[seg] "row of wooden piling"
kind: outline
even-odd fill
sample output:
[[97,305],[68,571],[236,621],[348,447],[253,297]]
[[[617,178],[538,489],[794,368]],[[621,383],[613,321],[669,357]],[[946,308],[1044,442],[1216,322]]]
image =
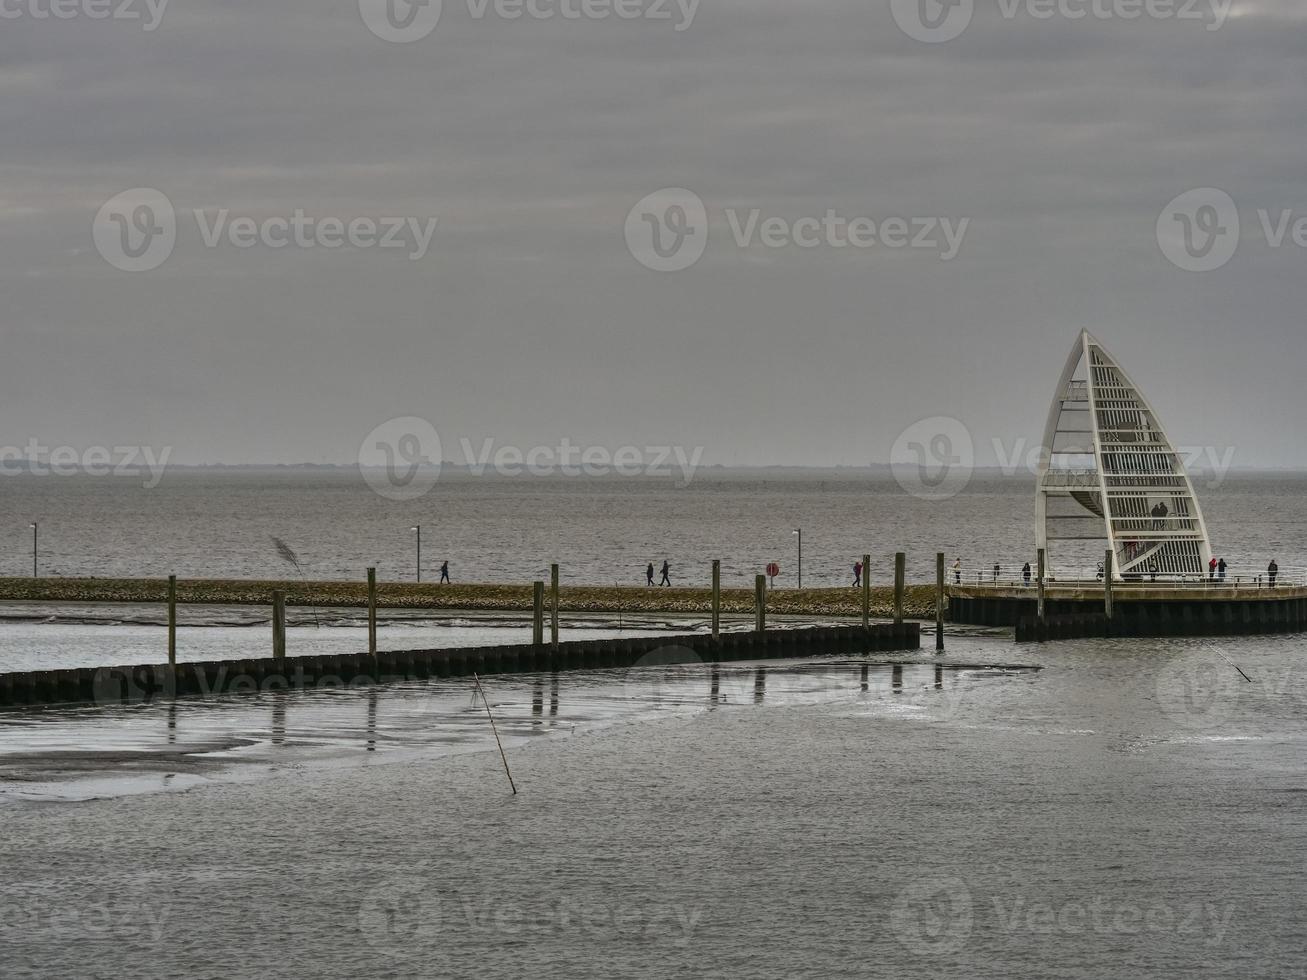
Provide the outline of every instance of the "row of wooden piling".
[[[538,646],[545,643],[546,611],[549,615],[549,644],[558,647],[560,627],[560,566],[555,563],[550,566],[549,584],[541,580],[533,582],[532,643]],[[895,554],[894,575],[893,622],[900,625],[904,620],[904,603],[906,587],[906,553],[899,552]],[[273,591],[273,657],[284,657],[286,650],[284,593]],[[375,566],[367,569],[369,654],[377,653],[377,583]],[[720,561],[713,560],[711,570],[712,594],[710,612],[710,631],[712,638],[721,636],[721,584]],[[944,588],[944,552],[937,554],[936,650],[943,652]],[[759,633],[767,630],[767,580],[764,574],[755,577],[754,630]],[[169,646],[169,663],[176,665],[176,576],[170,576],[168,596]],[[863,555],[861,622],[864,629],[871,627],[870,555]]]
[[327,690],[409,680],[572,670],[623,669],[673,663],[713,663],[746,660],[914,650],[919,648],[919,625],[914,622],[829,626],[764,631],[685,634],[447,649],[407,650],[352,654],[68,669],[0,674],[0,707],[69,703],[119,704],[148,702],[186,696],[225,696],[283,690]]

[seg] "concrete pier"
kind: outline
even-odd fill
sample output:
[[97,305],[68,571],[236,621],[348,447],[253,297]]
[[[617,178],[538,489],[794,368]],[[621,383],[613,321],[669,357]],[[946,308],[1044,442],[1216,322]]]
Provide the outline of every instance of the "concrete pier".
[[1127,583],[1116,581],[1108,588],[1105,583],[1045,584],[1043,618],[1039,609],[1039,589],[1014,585],[949,585],[949,620],[954,623],[1015,628],[1017,642],[1086,637],[1211,636],[1301,632],[1307,629],[1307,587],[1227,584]]

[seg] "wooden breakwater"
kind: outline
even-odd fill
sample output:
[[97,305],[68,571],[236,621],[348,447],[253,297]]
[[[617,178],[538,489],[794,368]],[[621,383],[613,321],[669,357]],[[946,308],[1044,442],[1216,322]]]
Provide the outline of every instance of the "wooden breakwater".
[[335,655],[103,667],[0,674],[0,707],[66,704],[138,704],[180,697],[212,697],[294,690],[327,690],[412,680],[575,670],[625,669],[679,663],[710,663],[823,655],[918,650],[921,630],[915,621],[893,623],[722,633],[717,637],[704,633],[464,648],[407,650]]

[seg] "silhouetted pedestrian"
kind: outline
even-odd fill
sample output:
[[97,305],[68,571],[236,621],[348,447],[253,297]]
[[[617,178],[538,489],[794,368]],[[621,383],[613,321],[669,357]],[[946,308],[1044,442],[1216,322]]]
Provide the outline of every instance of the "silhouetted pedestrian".
[[1278,565],[1274,559],[1268,564],[1267,573],[1269,586],[1273,588],[1276,586],[1276,582],[1278,575]]
[[1218,561],[1216,557],[1212,556],[1209,561],[1209,580],[1214,580],[1216,576]]
[[1159,501],[1150,512],[1154,518],[1153,525],[1153,529],[1163,529],[1165,526],[1165,519],[1169,511],[1165,504]]
[[992,574],[993,572],[993,580],[994,584],[997,584],[999,578],[1000,572],[1000,565],[996,563],[993,567]]
[[1026,587],[1031,585],[1032,571],[1030,563],[1026,562],[1023,567],[1022,572],[1023,580]]
[[952,565],[955,578],[955,584],[961,584],[961,572],[962,564],[959,556]]
[[853,568],[854,576],[853,587],[858,587],[861,583],[861,578],[863,570],[862,563],[859,561],[854,564]]
[[669,568],[669,562],[665,559],[661,568],[661,579],[658,585],[670,587]]
[[448,560],[444,560],[440,568],[440,584],[452,584],[449,574],[449,565]]
[[655,585],[654,576],[654,565],[651,561],[647,566],[646,573],[647,581],[647,585],[651,587]]
[[1217,567],[1218,579],[1223,582],[1225,581],[1228,566],[1223,556],[1219,561]]

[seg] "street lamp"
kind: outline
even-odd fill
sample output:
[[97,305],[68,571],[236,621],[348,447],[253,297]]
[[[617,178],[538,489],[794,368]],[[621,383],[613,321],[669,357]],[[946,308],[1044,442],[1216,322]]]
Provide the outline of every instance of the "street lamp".
[[797,575],[798,581],[798,588],[802,589],[802,533],[801,529],[796,529],[791,533],[798,536],[798,571]]
[[33,569],[32,576],[34,579],[38,577],[38,552],[37,548],[38,536],[38,523],[34,522],[29,525],[33,531],[33,538],[32,555]]
[[411,530],[416,532],[416,582],[421,583],[421,525],[411,527]]

